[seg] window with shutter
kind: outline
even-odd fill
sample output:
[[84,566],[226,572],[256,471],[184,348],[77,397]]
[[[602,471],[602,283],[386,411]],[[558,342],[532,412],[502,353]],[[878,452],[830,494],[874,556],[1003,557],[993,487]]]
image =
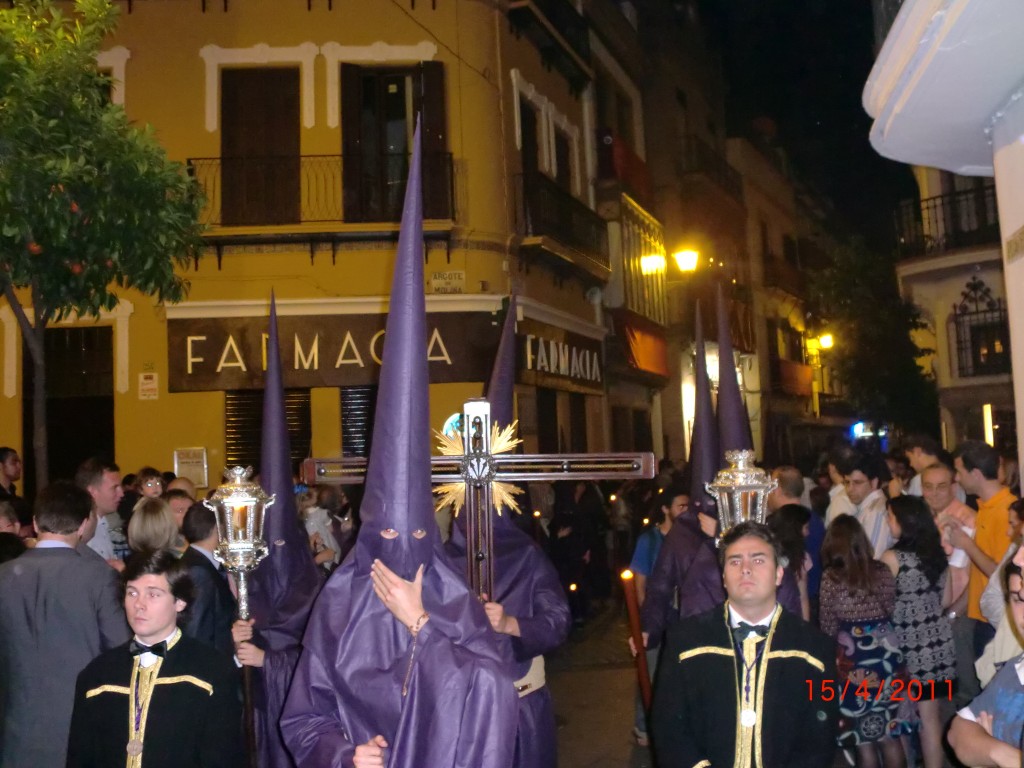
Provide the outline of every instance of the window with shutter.
[[221,220],[224,225],[260,225],[297,223],[301,221],[300,168],[300,69],[296,67],[221,69]]
[[373,421],[378,389],[377,385],[342,387],[340,391],[341,403],[341,412],[342,454],[347,457],[368,457],[373,428]]
[[441,62],[425,62],[412,67],[366,67],[346,63],[341,65],[341,105],[344,219],[350,222],[391,222],[400,220],[412,140],[417,116],[421,116],[422,165],[424,217],[428,219],[453,218],[451,163],[447,150],[444,69]]
[[[263,390],[225,391],[225,461],[228,466],[251,466],[258,469],[260,461],[261,447]],[[286,417],[290,443],[290,456],[293,467],[310,455],[311,443],[310,389],[287,389],[284,394]]]

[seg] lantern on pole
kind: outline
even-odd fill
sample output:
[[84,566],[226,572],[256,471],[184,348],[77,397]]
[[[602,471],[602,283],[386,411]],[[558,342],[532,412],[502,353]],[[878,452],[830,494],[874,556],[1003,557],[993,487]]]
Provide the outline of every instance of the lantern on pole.
[[767,507],[767,495],[778,486],[777,480],[769,477],[764,470],[754,466],[755,454],[750,450],[732,450],[724,453],[729,466],[719,471],[714,482],[704,484],[707,490],[717,501],[720,535],[737,524],[749,521],[764,523]]
[[268,548],[263,536],[264,512],[275,502],[275,497],[265,493],[259,484],[251,481],[252,469],[237,466],[224,471],[225,482],[219,486],[211,498],[202,502],[216,514],[219,541],[214,555],[236,579],[238,587],[238,616],[242,619],[249,619],[247,574],[254,570],[268,553]]

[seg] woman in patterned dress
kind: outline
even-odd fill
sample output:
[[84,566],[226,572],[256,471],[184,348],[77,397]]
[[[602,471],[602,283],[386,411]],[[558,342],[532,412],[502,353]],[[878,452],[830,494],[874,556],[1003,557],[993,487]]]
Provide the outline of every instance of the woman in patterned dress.
[[881,557],[896,579],[896,597],[893,620],[911,680],[921,681],[920,692],[916,685],[906,693],[916,699],[921,693],[918,708],[921,724],[921,741],[925,768],[941,768],[943,761],[941,699],[948,695],[957,671],[951,624],[944,611],[952,598],[947,559],[941,543],[941,535],[925,502],[916,496],[899,496],[888,501],[888,523],[896,544]]
[[856,748],[857,764],[863,768],[900,768],[906,763],[900,737],[912,730],[905,709],[893,695],[895,679],[905,680],[906,674],[898,639],[891,620],[895,599],[895,578],[884,564],[873,559],[873,549],[861,525],[852,515],[840,515],[828,528],[822,548],[823,574],[820,591],[820,624],[822,631],[836,639],[838,675],[836,693],[841,699],[838,744],[847,749]]

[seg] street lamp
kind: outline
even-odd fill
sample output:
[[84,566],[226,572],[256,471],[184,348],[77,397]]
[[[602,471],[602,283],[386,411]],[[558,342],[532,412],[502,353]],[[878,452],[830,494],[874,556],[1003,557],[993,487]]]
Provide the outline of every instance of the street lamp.
[[696,271],[698,265],[699,255],[698,251],[690,249],[685,249],[674,253],[673,256],[678,268],[682,272],[692,272]]
[[831,333],[826,333],[821,335],[818,339],[818,343],[820,348],[826,350],[833,348],[834,344],[834,339]]

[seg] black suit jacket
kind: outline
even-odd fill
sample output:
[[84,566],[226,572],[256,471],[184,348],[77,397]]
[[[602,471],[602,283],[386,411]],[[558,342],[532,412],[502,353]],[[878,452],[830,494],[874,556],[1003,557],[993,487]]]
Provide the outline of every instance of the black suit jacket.
[[[733,644],[725,603],[705,613],[682,621],[669,629],[657,673],[654,702],[652,709],[653,742],[659,766],[698,766],[750,768],[827,768],[834,761],[838,701],[824,702],[821,697],[823,680],[836,681],[835,650],[832,640],[787,610],[777,611],[774,628],[769,634],[755,676],[765,667],[762,704],[754,728],[741,730],[738,705],[744,669]],[[746,745],[739,755],[737,745]]]
[[[241,730],[240,675],[231,661],[204,644],[183,636],[167,652],[161,665],[147,715],[143,743],[143,765],[147,768],[237,768],[244,763]],[[125,752],[129,737],[129,706],[133,658],[125,644],[95,658],[78,676],[68,748],[67,768],[102,768],[125,765]]]
[[236,617],[237,603],[225,578],[203,553],[190,546],[182,556],[182,560],[188,567],[195,586],[195,595],[182,629],[186,635],[206,643],[229,656],[235,652],[231,633],[231,627]]

